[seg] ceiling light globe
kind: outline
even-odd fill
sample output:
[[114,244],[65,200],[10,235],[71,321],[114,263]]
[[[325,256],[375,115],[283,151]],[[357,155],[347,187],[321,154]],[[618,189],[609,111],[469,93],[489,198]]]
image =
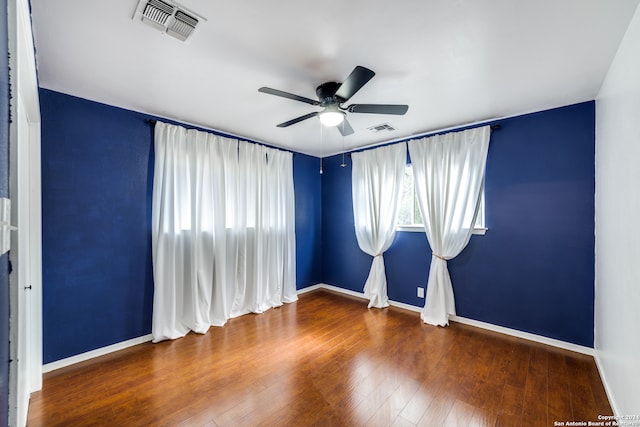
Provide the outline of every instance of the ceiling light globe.
[[324,126],[331,127],[336,126],[342,123],[344,119],[344,113],[337,111],[326,111],[321,113],[320,113],[319,117],[321,122]]

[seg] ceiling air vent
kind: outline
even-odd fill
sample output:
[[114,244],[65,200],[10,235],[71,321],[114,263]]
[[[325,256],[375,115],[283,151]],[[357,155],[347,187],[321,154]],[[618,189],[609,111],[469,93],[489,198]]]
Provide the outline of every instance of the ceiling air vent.
[[159,0],[150,0],[145,5],[142,14],[142,20],[155,27],[161,30],[165,29],[168,19],[175,13],[175,7],[169,4]]
[[166,34],[186,43],[193,34],[201,21],[207,21],[204,18],[190,11],[178,3],[164,0],[140,0],[133,17],[134,21],[139,19],[144,22]]
[[167,30],[167,34],[171,35],[183,41],[185,41],[195,29],[198,23],[198,19],[185,13],[181,11],[177,11],[175,15],[172,23]]
[[387,131],[391,132],[396,130],[394,127],[387,123],[385,123],[374,126],[368,128],[371,132],[376,133],[383,131]]

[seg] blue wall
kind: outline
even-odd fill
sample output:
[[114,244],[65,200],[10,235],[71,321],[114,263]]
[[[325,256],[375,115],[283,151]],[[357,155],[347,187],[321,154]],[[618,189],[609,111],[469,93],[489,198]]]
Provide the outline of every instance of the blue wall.
[[46,363],[150,333],[153,288],[151,258],[152,128],[145,123],[142,115],[41,89],[40,94],[42,122],[43,298],[43,359]]
[[[42,138],[43,247],[43,283],[44,363],[50,362],[150,333],[153,289],[151,253],[151,212],[153,164],[153,128],[145,121],[149,116],[47,90],[41,88]],[[307,166],[317,160],[300,154],[294,154],[297,250],[297,278],[299,289],[320,281],[320,176]]]
[[[586,346],[593,347],[594,266],[595,102],[589,102],[500,121],[501,128],[492,133],[486,171],[486,220],[489,230],[485,236],[473,236],[469,245],[449,266],[455,292],[457,315]],[[371,258],[358,249],[353,226],[351,190],[351,167],[339,168],[340,155],[326,159],[322,185],[323,282],[361,292],[369,270]],[[424,233],[399,232],[385,259],[390,299],[421,307],[425,301],[416,297],[416,288],[426,286],[431,252]]]
[[[8,46],[7,11],[7,0],[0,0],[0,45],[2,49],[0,56],[0,197],[9,197],[9,184],[9,81]],[[8,424],[9,366],[9,289],[8,266],[8,253],[0,256],[0,427]]]
[[[150,333],[153,290],[150,247],[150,229],[153,147],[151,126],[144,122],[149,116],[42,89],[40,93],[42,115],[44,359],[46,363]],[[449,263],[459,316],[470,318],[588,346],[593,346],[594,187],[595,105],[591,102],[499,121],[502,129],[493,132],[487,165],[486,188],[488,234],[474,237],[464,252]],[[372,259],[358,249],[354,232],[351,195],[351,167],[340,168],[341,155],[325,159],[324,174],[318,175],[318,159],[300,154],[294,154],[294,179],[296,202],[297,289],[322,282],[361,292]],[[421,307],[425,301],[416,297],[416,287],[426,285],[430,251],[423,233],[400,232],[385,256],[390,299]]]
[[321,237],[321,220],[322,216],[321,193],[321,176],[318,172],[319,159],[298,153],[294,153],[294,175],[296,222],[296,248],[297,290],[322,282],[321,258],[322,254]]

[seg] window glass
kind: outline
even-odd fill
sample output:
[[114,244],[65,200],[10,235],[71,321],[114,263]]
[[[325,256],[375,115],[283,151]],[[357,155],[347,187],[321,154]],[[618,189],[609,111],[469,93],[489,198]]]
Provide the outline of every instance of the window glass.
[[[419,228],[423,228],[423,221],[420,210],[417,196],[415,191],[413,171],[411,164],[407,164],[405,168],[404,178],[401,191],[400,204],[400,209],[398,219],[398,226],[408,228],[412,227]],[[479,212],[473,229],[485,229],[485,217],[484,212],[485,208],[484,189],[481,196]]]

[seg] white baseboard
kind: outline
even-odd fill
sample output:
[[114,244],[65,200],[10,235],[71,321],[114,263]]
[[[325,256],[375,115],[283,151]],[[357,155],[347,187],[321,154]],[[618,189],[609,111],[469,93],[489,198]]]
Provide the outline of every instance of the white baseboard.
[[[613,410],[617,413],[601,364],[594,349],[566,342],[483,322],[458,316],[451,316],[450,320],[456,322],[536,342],[588,355],[594,356],[599,371]],[[43,373],[49,372],[84,361],[153,340],[151,334],[136,338],[111,345],[43,365]],[[323,283],[319,283],[296,291],[298,295],[320,289],[325,289],[367,300],[363,293],[354,291]],[[389,300],[389,305],[418,313],[423,308],[403,303]]]
[[[148,342],[152,340],[152,334],[147,335],[121,342],[87,352],[49,363],[43,365],[42,370],[43,374],[49,372],[65,367],[101,356],[130,347],[143,343]],[[319,284],[298,290],[296,294],[302,294],[322,288],[330,289],[344,293],[351,292],[346,290],[331,286],[322,284]]]
[[579,345],[530,333],[479,321],[458,316],[450,316],[450,320],[460,323],[469,325],[488,330],[524,339],[575,352],[592,356],[594,355],[594,349],[592,348]]
[[297,294],[299,295],[320,289],[324,287],[324,285],[322,284],[318,284],[297,290]]
[[49,363],[43,365],[42,373],[45,373],[91,359],[97,357],[150,341],[152,340],[152,334],[147,335],[121,342],[87,352]]
[[319,283],[319,284],[312,286],[313,290],[318,289],[324,289],[340,293],[358,298],[368,300],[363,293],[350,290],[323,283]]
[[594,357],[597,368],[606,393],[608,399],[613,412],[613,415],[618,416],[622,415],[617,408],[616,402],[613,395],[612,390],[607,380],[604,368],[602,364],[600,353],[596,348],[594,351]]
[[[472,326],[539,343],[587,355],[594,356],[595,352],[593,348],[578,345],[555,339],[496,325],[459,316],[451,316],[450,320],[455,322]],[[318,289],[325,289],[337,292],[367,300],[363,293],[350,290],[322,283],[320,283],[310,287],[299,290],[298,294],[312,291]],[[390,305],[396,307],[419,313],[423,308],[395,301],[389,301]]]

